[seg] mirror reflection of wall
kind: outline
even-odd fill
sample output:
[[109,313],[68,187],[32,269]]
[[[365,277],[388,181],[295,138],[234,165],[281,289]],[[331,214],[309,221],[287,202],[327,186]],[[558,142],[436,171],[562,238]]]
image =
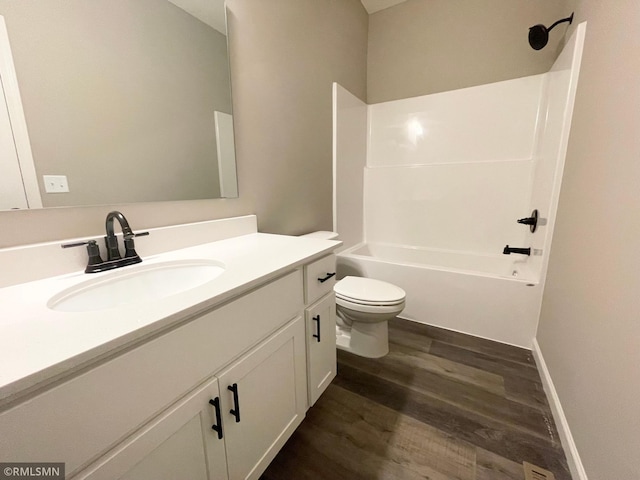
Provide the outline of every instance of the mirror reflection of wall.
[[[216,145],[216,112],[232,114],[226,36],[172,3],[164,0],[0,0],[0,13],[5,19],[44,207],[219,198],[221,194],[218,150],[233,152],[233,145]],[[42,175],[65,175],[69,186],[69,193],[46,193]],[[225,191],[238,194],[235,186]]]

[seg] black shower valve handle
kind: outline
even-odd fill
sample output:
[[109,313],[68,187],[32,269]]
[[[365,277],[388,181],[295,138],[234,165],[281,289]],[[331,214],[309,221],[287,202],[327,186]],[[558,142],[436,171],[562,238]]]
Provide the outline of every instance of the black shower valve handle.
[[530,230],[533,234],[536,231],[539,219],[539,213],[537,209],[534,209],[532,212],[530,217],[522,218],[517,220],[517,223],[521,224],[528,225],[530,226]]

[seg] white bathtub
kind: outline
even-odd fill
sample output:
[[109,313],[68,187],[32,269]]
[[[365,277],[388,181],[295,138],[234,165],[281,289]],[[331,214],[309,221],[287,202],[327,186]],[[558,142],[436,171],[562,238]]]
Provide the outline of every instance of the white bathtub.
[[400,317],[530,349],[536,331],[542,291],[537,278],[530,270],[526,258],[519,255],[478,255],[375,243],[355,246],[338,254],[338,277],[349,275],[363,276],[387,281],[403,288],[407,294],[406,307]]

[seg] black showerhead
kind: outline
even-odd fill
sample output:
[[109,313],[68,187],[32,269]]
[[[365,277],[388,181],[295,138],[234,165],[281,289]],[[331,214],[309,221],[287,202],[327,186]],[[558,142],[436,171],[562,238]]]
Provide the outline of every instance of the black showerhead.
[[531,46],[534,50],[540,50],[545,47],[548,41],[549,36],[549,32],[556,26],[561,23],[568,22],[571,24],[573,19],[573,12],[571,16],[564,19],[559,20],[554,23],[548,28],[541,24],[533,25],[529,30],[529,42]]
[[547,44],[549,36],[547,28],[543,24],[539,24],[529,28],[529,42],[531,46],[534,50],[539,50],[543,48]]

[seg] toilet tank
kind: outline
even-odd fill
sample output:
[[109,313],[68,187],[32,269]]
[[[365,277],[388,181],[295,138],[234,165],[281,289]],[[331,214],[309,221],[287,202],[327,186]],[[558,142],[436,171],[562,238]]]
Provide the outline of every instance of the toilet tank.
[[329,240],[337,240],[339,235],[335,232],[329,231],[316,231],[306,234],[300,236],[303,237],[308,237]]

